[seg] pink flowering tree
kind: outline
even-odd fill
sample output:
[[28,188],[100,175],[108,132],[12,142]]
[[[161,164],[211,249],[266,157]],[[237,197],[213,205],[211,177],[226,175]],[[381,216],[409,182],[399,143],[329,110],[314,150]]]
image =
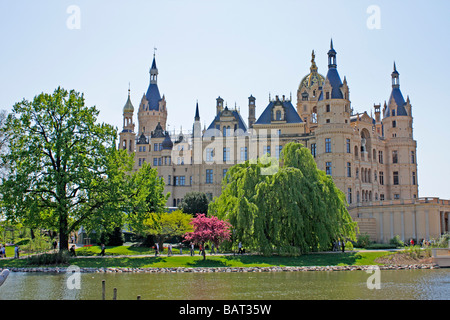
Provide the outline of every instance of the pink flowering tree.
[[[204,248],[206,242],[210,241],[217,247],[224,241],[230,239],[231,233],[231,224],[227,221],[221,220],[214,216],[208,217],[204,214],[197,214],[197,216],[192,219],[191,223],[193,227],[194,231],[186,233],[185,236],[186,241],[189,241],[195,244],[200,245]],[[206,258],[205,251],[203,249],[203,255],[204,261]]]

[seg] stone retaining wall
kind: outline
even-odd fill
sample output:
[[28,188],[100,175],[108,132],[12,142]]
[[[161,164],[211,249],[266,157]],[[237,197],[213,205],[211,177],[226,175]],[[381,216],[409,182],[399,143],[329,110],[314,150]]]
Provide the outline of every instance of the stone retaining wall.
[[[364,266],[318,266],[296,267],[209,267],[187,268],[182,267],[172,268],[114,268],[110,267],[106,268],[80,268],[80,272],[87,273],[203,273],[226,272],[284,272],[307,271],[345,271],[368,270],[373,270],[374,266],[370,265]],[[440,267],[435,264],[414,264],[412,265],[383,265],[377,266],[381,270],[437,269]],[[66,273],[68,268],[60,267],[36,267],[34,268],[3,268],[13,272],[35,272],[58,273]],[[0,272],[4,269],[0,268]]]

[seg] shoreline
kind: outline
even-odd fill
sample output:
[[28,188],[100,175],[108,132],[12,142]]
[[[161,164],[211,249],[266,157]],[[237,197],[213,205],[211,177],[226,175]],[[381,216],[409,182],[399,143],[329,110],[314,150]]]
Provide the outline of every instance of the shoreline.
[[[285,267],[276,266],[268,267],[190,267],[157,268],[155,267],[141,268],[113,267],[99,268],[85,267],[78,269],[82,273],[224,273],[240,273],[263,272],[286,272],[331,271],[373,271],[375,267],[381,270],[405,270],[428,269],[441,269],[438,265],[431,263],[429,264],[388,265],[364,265],[356,266],[352,265],[340,266],[307,266],[297,267],[293,266]],[[16,272],[35,273],[39,272],[46,273],[66,273],[69,267],[14,267],[12,268],[0,268],[0,272],[7,269],[11,272]],[[72,268],[70,272],[75,271]]]

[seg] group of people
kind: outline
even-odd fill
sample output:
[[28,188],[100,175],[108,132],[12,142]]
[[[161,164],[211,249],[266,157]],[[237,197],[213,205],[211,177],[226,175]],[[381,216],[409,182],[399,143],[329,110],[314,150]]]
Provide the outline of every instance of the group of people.
[[[0,258],[6,258],[6,244],[0,244]],[[20,249],[17,243],[14,248],[14,257],[15,259],[19,259],[20,251]]]
[[[190,255],[193,256],[195,255],[195,248],[194,243],[190,243],[189,247]],[[173,254],[172,247],[173,249],[172,244],[168,244],[167,250],[167,254],[168,256],[172,256]],[[159,255],[160,253],[160,247],[158,243],[155,243],[154,250],[155,248],[155,257]],[[205,247],[201,245],[199,245],[199,254],[201,255],[206,254]],[[218,253],[218,249],[216,249],[214,245],[213,243],[211,246],[210,254],[216,254],[217,251]],[[180,253],[180,255],[183,254],[183,245],[181,242],[179,245]]]

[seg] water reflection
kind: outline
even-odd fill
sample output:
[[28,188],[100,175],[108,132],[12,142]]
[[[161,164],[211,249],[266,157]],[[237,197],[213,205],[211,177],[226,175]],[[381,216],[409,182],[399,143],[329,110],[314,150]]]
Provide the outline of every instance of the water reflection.
[[81,288],[70,290],[67,285],[68,274],[20,273],[11,273],[6,281],[0,289],[0,299],[24,300],[22,299],[37,300],[41,299],[52,300],[64,299],[71,300],[90,300],[101,299],[101,282],[106,279],[106,298],[111,301],[113,294],[113,288],[117,288],[119,300],[135,300],[138,295],[143,299],[154,300],[164,299],[175,300],[193,299],[198,300],[239,300],[262,299],[266,300],[281,299],[285,300],[298,299],[319,299],[323,300],[340,299],[392,299],[396,300],[409,299],[450,299],[450,269],[440,269],[436,270],[419,270],[381,271],[381,289],[367,289],[367,279],[371,275],[363,271],[315,272],[232,273],[153,273],[117,274],[85,273],[81,274]]

